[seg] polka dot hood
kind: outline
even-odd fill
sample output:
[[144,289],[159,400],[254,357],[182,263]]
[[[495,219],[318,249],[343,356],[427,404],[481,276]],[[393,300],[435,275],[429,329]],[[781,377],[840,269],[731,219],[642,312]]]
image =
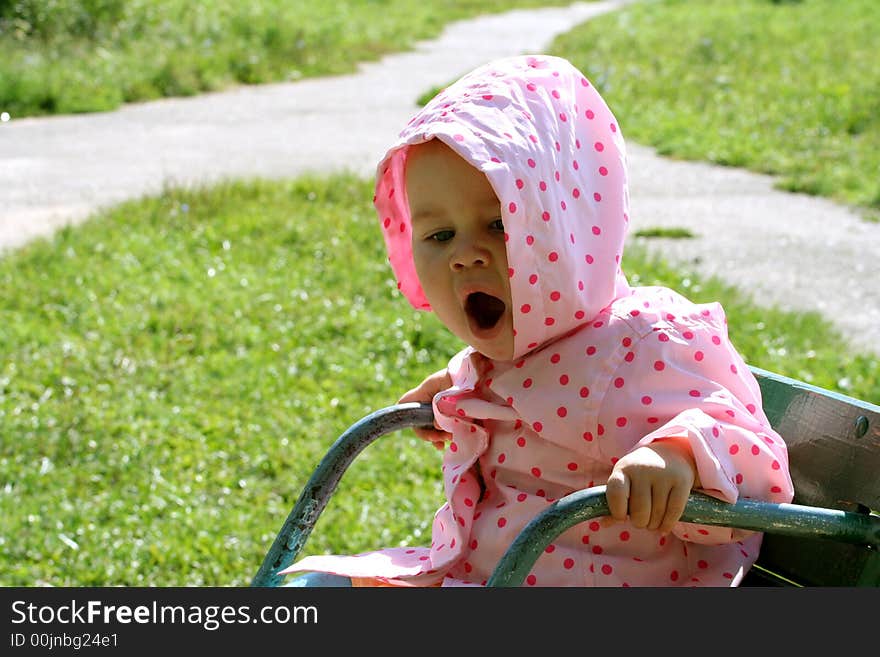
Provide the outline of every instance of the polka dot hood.
[[502,218],[508,237],[507,245],[515,341],[515,356],[522,355],[592,319],[615,298],[628,293],[628,286],[619,266],[628,223],[624,141],[612,112],[590,82],[565,59],[533,56],[500,60],[477,69],[438,94],[414,117],[378,167],[375,205],[379,214],[390,261],[400,290],[415,308],[430,310],[413,264],[411,224],[404,180],[407,146],[437,138],[486,175],[501,203]]
[[[375,204],[399,289],[416,309],[430,309],[415,271],[411,246],[411,227],[403,177],[408,145],[438,138],[487,176],[502,206],[511,287],[515,358],[496,362],[468,346],[452,358],[447,368],[453,385],[433,398],[435,421],[453,437],[443,455],[442,473],[446,501],[434,515],[430,546],[386,548],[349,556],[309,556],[282,572],[325,571],[400,586],[483,586],[509,545],[530,520],[556,500],[575,491],[605,484],[617,460],[635,449],[672,435],[689,440],[703,492],[731,503],[742,497],[782,503],[793,499],[786,445],[763,415],[759,385],[729,339],[724,311],[718,303],[696,304],[667,287],[629,286],[619,266],[629,219],[624,144],[614,116],[589,81],[566,60],[544,56],[525,56],[491,62],[451,85],[417,113],[378,166]],[[736,586],[758,555],[762,534],[679,522],[668,536],[624,521],[609,525],[597,519],[568,529],[549,545],[526,578],[525,586]]]

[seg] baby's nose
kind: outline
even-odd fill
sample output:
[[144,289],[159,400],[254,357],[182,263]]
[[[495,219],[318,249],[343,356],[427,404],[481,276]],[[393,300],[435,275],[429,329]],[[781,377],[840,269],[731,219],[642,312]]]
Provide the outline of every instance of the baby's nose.
[[488,265],[490,260],[490,256],[488,251],[475,242],[468,242],[461,245],[456,251],[451,261],[452,270],[460,270],[472,267],[484,267]]

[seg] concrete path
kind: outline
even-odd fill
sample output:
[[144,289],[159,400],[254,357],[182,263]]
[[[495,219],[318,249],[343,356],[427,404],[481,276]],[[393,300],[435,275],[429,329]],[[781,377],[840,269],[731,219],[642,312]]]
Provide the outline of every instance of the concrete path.
[[[574,3],[570,7],[514,11],[451,24],[438,39],[417,45],[416,50],[362,65],[356,74],[237,89],[185,99],[172,99],[127,106],[110,113],[18,120],[0,123],[0,250],[15,247],[68,223],[79,222],[99,208],[128,198],[158,192],[166,184],[187,184],[233,177],[291,177],[310,171],[351,170],[369,176],[381,155],[415,110],[415,99],[431,86],[444,84],[492,58],[543,50],[555,36],[592,17],[619,8],[630,0]],[[688,240],[648,240],[646,244],[672,262],[684,262],[702,274],[713,274],[750,292],[757,303],[824,312],[857,347],[880,352],[880,225],[866,222],[844,207],[819,199],[772,190],[772,179],[738,170],[660,159],[649,149],[629,143],[633,229],[656,226],[686,227],[699,237]]]

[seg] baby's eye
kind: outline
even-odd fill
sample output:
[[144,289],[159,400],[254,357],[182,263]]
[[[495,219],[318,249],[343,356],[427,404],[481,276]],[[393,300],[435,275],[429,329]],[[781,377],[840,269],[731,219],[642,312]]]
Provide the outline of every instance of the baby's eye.
[[490,229],[503,232],[504,230],[503,220],[499,218],[490,223]]
[[429,239],[439,242],[444,242],[449,240],[454,237],[454,231],[447,229],[441,230],[434,233],[429,236]]

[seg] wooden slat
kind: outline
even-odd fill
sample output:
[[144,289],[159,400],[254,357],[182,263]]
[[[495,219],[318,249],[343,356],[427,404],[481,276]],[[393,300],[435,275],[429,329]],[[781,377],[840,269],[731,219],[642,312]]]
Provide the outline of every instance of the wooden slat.
[[[764,409],[771,423],[788,444],[791,473],[795,488],[794,503],[859,512],[880,511],[880,406],[820,388],[756,368],[752,368],[761,387]],[[766,534],[759,563],[771,570],[805,585],[859,585],[880,586],[878,552],[821,539],[807,540]]]

